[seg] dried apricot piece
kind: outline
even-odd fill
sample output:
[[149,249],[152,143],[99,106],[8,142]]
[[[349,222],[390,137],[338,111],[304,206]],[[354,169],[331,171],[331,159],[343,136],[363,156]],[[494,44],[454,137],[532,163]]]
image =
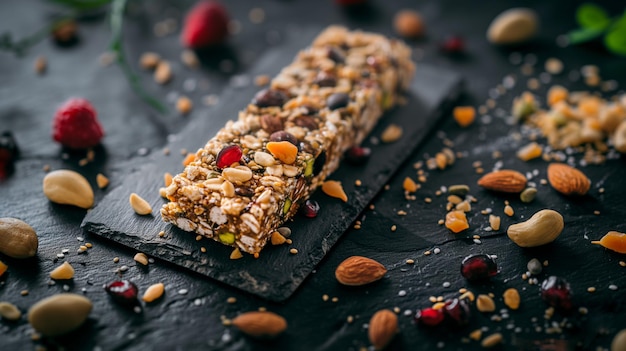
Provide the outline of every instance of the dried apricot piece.
[[471,106],[459,106],[454,108],[453,112],[453,116],[456,122],[462,127],[466,127],[470,125],[474,122],[476,113],[475,107]]
[[322,191],[327,195],[333,197],[338,198],[345,202],[347,202],[348,198],[341,184],[341,182],[332,180],[327,180],[329,181],[325,181],[322,185]]
[[590,243],[600,245],[608,249],[619,253],[626,254],[626,233],[623,233],[615,231],[610,231],[605,235],[598,241],[593,241]]
[[537,143],[535,142],[531,142],[517,151],[517,157],[524,161],[528,161],[536,158],[541,157],[543,150],[541,146]]
[[0,277],[7,271],[8,267],[8,266],[1,261],[0,262]]
[[561,101],[566,101],[569,93],[567,89],[562,86],[558,85],[554,85],[549,89],[547,98],[549,107],[550,106],[552,106]]
[[452,232],[457,233],[469,228],[469,226],[466,215],[463,211],[459,211],[455,210],[447,213],[445,223],[446,228],[450,229]]
[[417,183],[412,179],[410,177],[406,177],[403,182],[403,186],[404,190],[410,193],[416,192],[417,191],[419,187]]
[[193,162],[195,159],[195,154],[191,153],[188,153],[182,162],[183,166],[186,166]]
[[275,157],[285,164],[293,164],[297,158],[298,148],[290,142],[286,141],[279,141],[277,142],[269,142],[266,146],[268,151]]

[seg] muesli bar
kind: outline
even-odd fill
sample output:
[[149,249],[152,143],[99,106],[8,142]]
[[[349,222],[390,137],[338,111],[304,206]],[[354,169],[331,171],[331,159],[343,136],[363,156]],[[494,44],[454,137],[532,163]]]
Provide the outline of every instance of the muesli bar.
[[383,112],[394,105],[400,93],[408,87],[415,69],[409,48],[401,42],[376,34],[348,30],[342,27],[329,27],[316,38],[310,47],[300,52],[292,63],[283,69],[272,81],[269,87],[257,93],[251,103],[239,113],[238,120],[229,122],[195,154],[195,160],[186,166],[183,172],[174,177],[164,194],[170,201],[161,208],[162,219],[186,231],[194,232],[251,254],[258,254],[276,229],[295,214],[298,208],[339,164],[343,152],[352,146],[359,144],[372,129]]

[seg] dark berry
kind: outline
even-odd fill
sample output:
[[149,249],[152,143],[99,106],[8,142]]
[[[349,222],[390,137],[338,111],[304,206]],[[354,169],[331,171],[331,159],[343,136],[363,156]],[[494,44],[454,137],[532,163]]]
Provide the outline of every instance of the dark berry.
[[88,100],[80,98],[72,98],[63,104],[56,112],[53,122],[53,139],[66,147],[74,149],[84,149],[95,146],[99,144],[104,134],[103,130],[97,118],[96,110]]
[[332,110],[342,108],[347,106],[349,102],[349,95],[345,93],[334,93],[328,97],[326,103],[328,108]]
[[216,163],[218,168],[222,169],[228,167],[234,163],[239,162],[242,156],[242,152],[241,148],[237,145],[231,145],[226,147],[225,147],[218,153]]
[[326,162],[327,157],[325,151],[322,151],[315,160],[313,166],[313,175],[315,176],[319,174],[322,170]]
[[554,276],[550,276],[542,282],[541,289],[541,296],[543,300],[551,306],[563,311],[567,311],[571,310],[572,306],[571,292],[569,283],[565,279]]
[[252,197],[254,194],[254,190],[250,188],[244,187],[235,187],[235,193],[240,196],[248,197]]
[[320,72],[319,72],[313,83],[318,85],[320,87],[332,87],[336,86],[337,82],[337,80],[335,76],[329,73],[322,71]]
[[449,36],[441,45],[441,49],[443,52],[450,53],[460,53],[464,51],[464,45],[465,47],[464,41],[461,37],[457,36]]
[[78,39],[78,26],[76,22],[71,19],[66,19],[68,20],[63,20],[53,26],[51,34],[52,34],[52,37],[57,44],[61,46],[69,46],[77,43]]
[[462,261],[461,266],[461,273],[463,277],[470,281],[486,280],[487,279],[494,276],[498,273],[498,269],[497,265],[495,261],[491,256],[484,254],[477,254],[475,255],[471,255],[467,257]]
[[469,323],[470,315],[470,310],[468,305],[466,301],[462,299],[455,298],[446,302],[443,308],[443,311],[449,321],[453,323],[458,326],[463,326]]
[[303,128],[306,128],[312,131],[313,130],[317,130],[319,127],[317,122],[315,118],[310,116],[299,116],[293,119],[294,124]]
[[13,172],[14,168],[14,163],[17,158],[19,154],[19,150],[16,142],[11,132],[5,130],[0,136],[0,180],[5,178]]
[[318,108],[308,105],[302,105],[304,106],[300,106],[300,108],[303,114],[309,116],[314,115],[319,111]]
[[317,216],[320,209],[320,205],[314,200],[309,199],[305,202],[303,206],[301,206],[301,213],[306,217],[310,218],[314,218]]
[[355,165],[361,165],[365,163],[369,159],[371,155],[371,149],[367,147],[354,146],[349,149],[346,153],[345,158],[348,163]]
[[285,131],[277,131],[279,132],[272,133],[270,136],[270,141],[275,142],[283,141],[287,141],[296,146],[298,146],[298,142],[295,136],[292,134]]
[[126,306],[134,306],[139,304],[137,298],[138,294],[138,290],[137,286],[133,283],[127,280],[121,280],[117,281],[114,281],[109,284],[105,286],[105,290],[116,302]]
[[344,63],[345,61],[345,56],[339,49],[334,47],[330,47],[327,54],[330,59],[337,63]]
[[254,97],[252,101],[253,104],[259,107],[282,106],[288,99],[287,95],[283,92],[279,90],[269,89],[265,89],[258,92]]
[[440,325],[444,321],[445,315],[442,309],[425,308],[425,309],[418,310],[414,318],[416,322],[419,325],[427,326],[431,327]]

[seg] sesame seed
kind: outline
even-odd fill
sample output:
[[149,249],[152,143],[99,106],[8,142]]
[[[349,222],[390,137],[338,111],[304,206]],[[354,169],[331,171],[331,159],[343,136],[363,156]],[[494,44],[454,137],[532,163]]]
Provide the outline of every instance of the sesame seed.
[[327,301],[329,300],[329,296],[327,294],[323,294],[325,295],[322,295],[322,299],[323,301]]
[[416,262],[412,259],[407,259],[405,262],[410,265],[414,264]]
[[338,300],[338,297],[333,297],[331,300],[331,302],[335,303],[338,302],[339,298]]
[[613,284],[612,284],[608,286],[608,289],[613,290],[613,291],[618,290],[618,286]]
[[592,293],[596,291],[596,288],[594,287],[588,287],[587,290],[587,292]]
[[349,324],[353,322],[354,321],[354,317],[350,315],[346,318],[347,323],[349,323]]
[[232,304],[236,303],[237,301],[238,300],[234,297],[228,297],[226,301],[227,303]]
[[434,248],[433,252],[435,253],[433,254],[438,254],[442,251],[438,248]]
[[292,254],[297,254],[298,252],[298,250],[294,248],[293,248],[288,251]]
[[120,260],[120,258],[118,257],[114,257],[113,260],[114,263],[118,263]]
[[405,290],[401,290],[398,292],[398,297],[399,295],[401,297],[406,296],[407,292]]
[[441,285],[445,288],[449,288],[451,285],[451,283],[449,282],[445,282]]
[[179,289],[178,292],[178,294],[182,295],[186,295],[188,292],[188,290],[186,289]]
[[397,230],[397,226],[396,225],[392,225],[390,229],[391,229],[392,232],[395,232]]

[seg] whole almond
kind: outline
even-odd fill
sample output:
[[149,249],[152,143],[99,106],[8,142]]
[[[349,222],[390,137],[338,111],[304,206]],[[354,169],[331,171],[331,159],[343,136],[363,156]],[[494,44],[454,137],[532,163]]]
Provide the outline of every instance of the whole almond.
[[380,279],[386,274],[387,270],[382,264],[372,259],[360,256],[352,256],[340,263],[335,272],[336,279],[343,285],[354,286],[359,286],[371,283]]
[[37,252],[38,246],[38,238],[34,229],[26,223],[18,219],[12,218],[0,218],[0,253],[4,254],[10,257],[17,258],[26,258],[34,256]]
[[557,191],[565,195],[585,195],[590,188],[591,182],[581,171],[568,165],[561,163],[553,163],[548,166],[547,173],[548,179],[552,187]]
[[511,193],[519,193],[525,189],[527,181],[526,177],[520,172],[513,170],[499,170],[486,174],[478,180],[478,185],[490,190]]
[[43,191],[47,198],[54,203],[72,205],[86,209],[92,208],[94,201],[94,195],[92,187],[86,179],[80,174],[74,171],[68,170],[57,170],[47,174],[43,180]]
[[381,350],[386,347],[398,332],[398,320],[396,314],[386,308],[375,313],[370,320],[368,330],[368,336],[370,341],[376,350]]
[[232,320],[232,324],[244,333],[250,336],[258,338],[274,338],[287,329],[287,321],[282,317],[272,312],[264,311],[252,311],[241,314]]

